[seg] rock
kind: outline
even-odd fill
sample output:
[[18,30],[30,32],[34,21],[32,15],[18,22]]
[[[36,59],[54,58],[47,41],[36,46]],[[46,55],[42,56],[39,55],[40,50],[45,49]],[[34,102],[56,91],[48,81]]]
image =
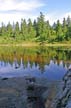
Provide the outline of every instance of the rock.
[[2,78],[2,80],[8,80],[8,78]]
[[63,84],[62,89],[60,92],[59,96],[55,98],[55,99],[53,103],[53,108],[71,108],[71,67],[70,67],[63,79],[62,84]]

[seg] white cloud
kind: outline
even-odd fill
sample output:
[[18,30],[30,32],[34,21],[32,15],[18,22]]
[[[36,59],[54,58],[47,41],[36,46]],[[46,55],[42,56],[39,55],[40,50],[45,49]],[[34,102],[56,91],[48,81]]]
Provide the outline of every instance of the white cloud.
[[36,0],[32,1],[34,0],[28,0],[30,1],[25,0],[27,1],[22,0],[21,2],[18,2],[18,0],[3,0],[3,3],[2,1],[1,3],[2,0],[0,0],[0,7],[0,11],[13,10],[24,10],[22,11],[27,10],[27,11],[38,8],[42,6],[44,6],[44,4],[39,2]]
[[13,9],[14,7],[15,9],[15,2],[14,4],[13,0],[3,0],[3,2],[1,2],[1,0],[0,1],[0,11],[4,11]]
[[3,22],[6,24],[10,21],[12,24],[13,20],[14,22],[22,20],[20,19],[23,18],[27,18],[25,19],[31,18],[32,19],[36,18],[36,15],[35,10],[37,13],[38,9],[39,8],[40,8],[44,6],[45,4],[40,2],[37,0],[0,0],[0,23]]
[[[37,18],[39,12],[40,13],[39,9],[40,10],[43,11],[41,9],[42,7],[46,8],[43,6],[46,6],[46,4],[42,2],[39,2],[42,0],[0,0],[0,25],[3,21],[6,25],[10,20],[11,23],[18,21],[20,22],[21,20],[21,18],[25,18],[27,20],[29,18],[33,19],[32,20]],[[62,22],[64,17],[67,18],[69,14],[69,16],[71,16],[71,12],[66,12],[62,14],[58,12],[51,12],[53,13],[49,13],[45,14],[45,19],[50,21],[50,23],[51,25],[59,19],[60,21],[61,22]],[[43,10],[44,12],[44,9]]]
[[27,13],[22,14],[18,13],[17,14],[15,13],[11,14],[0,14],[0,25],[3,21],[4,24],[8,24],[9,20],[12,25],[14,21],[15,23],[17,20],[20,24],[22,17],[24,20],[24,17],[27,21],[29,18],[29,17],[33,20],[37,18],[36,14],[35,16],[34,16]]
[[63,15],[66,19],[69,15],[71,18],[71,12],[68,12]]
[[45,20],[49,20],[49,21],[51,25],[55,22],[58,20],[56,19],[59,19],[57,16],[55,12],[51,13],[49,13],[45,15]]
[[67,18],[69,15],[71,18],[71,12],[67,12],[62,14],[60,14],[57,12],[52,12],[54,13],[49,13],[45,15],[45,20],[49,20],[49,21],[51,25],[59,19],[62,24],[63,18],[64,18],[68,19]]

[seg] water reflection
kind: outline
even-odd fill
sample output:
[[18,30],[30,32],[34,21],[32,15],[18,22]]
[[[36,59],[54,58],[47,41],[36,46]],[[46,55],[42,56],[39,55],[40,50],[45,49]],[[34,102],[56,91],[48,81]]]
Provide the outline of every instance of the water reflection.
[[22,76],[20,77],[24,76],[29,75],[37,77],[46,77],[50,80],[59,80],[63,77],[66,72],[67,69],[71,63],[71,49],[65,48],[42,48],[44,47],[40,48],[26,48],[20,47],[22,48],[18,47],[14,48],[6,47],[5,50],[4,50],[0,48],[0,76],[3,77],[15,77]]
[[36,48],[32,48],[14,47],[7,47],[3,48],[4,47],[0,48],[0,77],[3,77],[2,80],[7,80],[7,77],[21,77],[25,76],[26,83],[26,85],[24,80],[24,86],[26,90],[26,96],[27,108],[45,108],[46,105],[46,108],[51,108],[51,103],[53,99],[56,94],[58,87],[59,82],[63,77],[67,71],[67,70],[71,63],[71,49],[69,48]]

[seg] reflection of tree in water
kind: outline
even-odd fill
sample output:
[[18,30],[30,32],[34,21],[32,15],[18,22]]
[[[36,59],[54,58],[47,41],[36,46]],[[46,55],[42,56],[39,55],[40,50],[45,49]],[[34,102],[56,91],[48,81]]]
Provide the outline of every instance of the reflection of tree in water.
[[[46,64],[45,59],[45,58],[42,53],[42,51],[44,51],[43,47],[42,50],[40,52],[36,52],[36,64],[38,63],[39,65],[39,71],[40,69],[43,74],[44,71],[44,65]],[[37,66],[38,65],[36,65],[36,66]]]
[[44,70],[44,66],[42,62],[39,66],[39,71],[40,69],[41,73],[43,73],[45,69]]
[[14,63],[15,69],[19,68],[19,64],[18,64],[16,51],[14,51]]
[[41,71],[42,72],[44,71],[44,67],[45,65],[49,65],[51,59],[55,61],[53,62],[57,61],[58,66],[59,65],[61,60],[63,60],[63,66],[64,64],[68,66],[69,63],[70,65],[71,61],[71,50],[59,48],[46,48],[42,47],[36,48],[21,48],[15,47],[17,48],[11,48],[7,47],[7,49],[6,47],[4,51],[2,47],[2,49],[0,49],[0,61],[4,61],[6,63],[7,61],[7,63],[9,62],[12,66],[14,59],[15,58],[16,58],[15,61],[15,65],[18,65],[16,64],[20,65],[21,63],[21,59],[22,57],[22,62],[24,66],[24,68],[27,68],[28,64],[28,60],[30,64],[31,69],[33,66],[33,62],[35,65],[36,68],[39,64],[39,68]]

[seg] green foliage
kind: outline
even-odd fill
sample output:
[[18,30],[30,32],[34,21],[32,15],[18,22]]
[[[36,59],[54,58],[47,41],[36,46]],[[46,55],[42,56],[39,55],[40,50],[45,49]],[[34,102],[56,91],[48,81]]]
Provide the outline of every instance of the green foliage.
[[16,22],[14,32],[14,37],[17,38],[18,38],[20,33],[19,24],[20,23]]
[[6,28],[3,22],[2,23],[2,27],[0,29],[0,36],[4,37],[6,34]]
[[9,22],[6,28],[6,32],[8,37],[12,36],[13,34],[13,29],[11,24],[9,23],[11,22]]
[[28,40],[35,38],[36,34],[36,32],[33,26],[31,19],[29,19],[28,22]]
[[7,43],[7,42],[11,43],[16,42],[16,43],[28,41],[28,40],[31,41],[38,41],[42,43],[45,42],[51,43],[58,42],[67,41],[71,41],[71,17],[70,19],[69,15],[67,19],[64,18],[62,23],[61,24],[59,20],[51,26],[48,20],[46,21],[45,22],[45,17],[42,12],[40,12],[40,16],[36,19],[38,20],[34,20],[33,23],[29,17],[28,22],[24,19],[21,19],[21,24],[18,23],[20,22],[16,22],[15,25],[13,22],[13,26],[11,23],[10,25],[10,21],[7,25],[6,27],[3,22],[2,25],[0,28],[0,43]]
[[67,38],[66,37],[67,29],[67,23],[65,17],[63,20],[63,26],[62,24],[63,28],[62,26],[63,34],[63,39]]
[[59,19],[57,22],[56,29],[57,41],[62,41],[63,37],[62,26],[60,23]]
[[20,32],[21,37],[23,40],[27,40],[28,36],[28,31],[27,24],[25,19],[23,19],[25,20],[21,19],[21,34]]
[[39,18],[38,16],[37,23],[37,37],[38,35],[41,42],[42,42],[46,40],[47,36],[47,24],[44,19],[44,16],[41,11],[40,16]]

